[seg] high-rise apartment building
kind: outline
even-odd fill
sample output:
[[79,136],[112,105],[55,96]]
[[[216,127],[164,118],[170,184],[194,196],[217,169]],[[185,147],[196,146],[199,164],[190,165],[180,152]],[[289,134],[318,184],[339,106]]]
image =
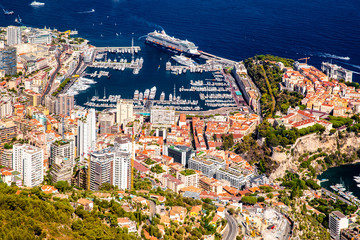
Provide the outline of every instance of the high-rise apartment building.
[[70,114],[74,107],[74,96],[65,94],[59,94],[57,101],[56,109],[56,113],[59,115],[70,116]]
[[125,124],[133,120],[133,102],[131,101],[120,99],[117,103],[116,122],[120,125]]
[[4,46],[5,47],[0,47],[0,70],[4,70],[6,75],[15,75],[17,72],[17,60],[16,49],[17,48]]
[[90,152],[94,150],[96,145],[96,138],[97,134],[96,125],[96,120],[95,109],[90,109],[86,117],[79,119],[78,124],[77,148],[77,155],[81,157],[81,158],[86,157],[88,156]]
[[34,146],[26,144],[17,144],[13,146],[13,157],[12,166],[14,170],[20,172],[22,176],[25,186],[30,187],[34,187],[39,185],[43,182],[44,176],[44,157],[43,150]]
[[339,211],[334,211],[329,214],[329,224],[330,234],[331,238],[336,240],[340,240],[340,233],[342,229],[344,229],[348,228],[348,225],[349,221],[344,214]]
[[17,127],[13,121],[3,121],[5,122],[0,122],[0,152],[4,149],[5,145],[6,144],[10,143],[13,138],[16,137],[17,133]]
[[21,44],[21,31],[20,27],[14,26],[8,26],[7,29],[7,45],[11,46],[19,44]]
[[57,157],[66,158],[70,161],[72,166],[74,165],[74,142],[70,140],[70,141],[61,140],[57,140],[51,144],[50,147],[50,153],[49,164],[51,167]]
[[108,152],[107,150],[104,150],[100,151],[91,153],[90,158],[90,190],[97,191],[98,191],[100,186],[105,183],[107,183],[112,184],[113,170],[114,153],[112,152]]
[[69,183],[70,186],[71,184],[71,182],[73,170],[73,162],[69,159],[70,158],[57,156],[53,162],[51,166],[50,175],[52,179],[52,182],[55,183],[59,181],[65,181]]
[[130,188],[131,172],[130,152],[115,152],[113,164],[113,181],[112,183],[114,186],[118,186],[118,188],[123,190],[128,189]]

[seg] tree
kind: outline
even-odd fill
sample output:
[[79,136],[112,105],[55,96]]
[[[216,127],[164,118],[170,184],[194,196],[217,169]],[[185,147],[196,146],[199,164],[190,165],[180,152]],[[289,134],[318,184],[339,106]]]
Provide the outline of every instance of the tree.
[[64,193],[67,189],[68,191],[69,185],[67,181],[58,181],[55,185],[55,189],[56,187],[59,191],[60,192]]
[[241,198],[241,201],[246,204],[251,204],[253,205],[257,203],[257,198],[253,196],[245,196]]
[[230,208],[228,211],[230,215],[234,215],[235,211],[233,208]]

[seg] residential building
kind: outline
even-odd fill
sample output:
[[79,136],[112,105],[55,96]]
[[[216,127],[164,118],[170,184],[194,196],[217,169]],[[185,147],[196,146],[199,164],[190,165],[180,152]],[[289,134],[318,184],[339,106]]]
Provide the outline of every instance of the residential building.
[[169,127],[174,124],[175,124],[175,110],[174,108],[166,107],[152,107],[151,110],[150,117],[150,121],[153,125],[158,126],[169,126]]
[[118,186],[119,189],[124,189],[122,190],[128,189],[130,188],[131,180],[131,172],[130,153],[128,152],[124,152],[116,151],[114,155],[113,166],[113,175],[112,179],[113,179],[112,183],[114,186]]
[[6,75],[15,75],[17,72],[17,58],[16,49],[17,48],[4,46],[2,49],[0,46],[0,70],[4,70]]
[[4,149],[2,153],[0,155],[1,155],[0,158],[0,165],[10,168],[12,167],[12,160],[13,150],[11,149]]
[[74,151],[74,143],[72,140],[68,141],[62,140],[55,140],[50,146],[50,151],[49,166],[52,166],[53,163],[57,157],[63,158],[67,158],[71,164],[71,168],[74,164],[74,156],[75,158]]
[[103,111],[99,114],[98,118],[100,131],[100,134],[111,134],[111,128],[115,123],[115,114],[112,112],[107,111]]
[[360,228],[358,227],[354,227],[356,228],[346,229],[341,230],[341,234],[340,239],[343,240],[356,240],[360,239]]
[[200,171],[206,176],[210,178],[211,178],[215,177],[217,170],[221,168],[225,168],[226,164],[225,160],[211,155],[207,155],[199,157],[200,156],[198,156],[190,158],[189,161],[188,168]]
[[91,153],[90,158],[90,190],[97,191],[98,191],[100,186],[104,183],[107,183],[112,184],[113,182],[113,171],[114,153],[109,152],[108,149],[105,150]]
[[161,181],[163,185],[164,186],[173,191],[178,193],[179,192],[181,188],[185,187],[185,184],[180,180],[176,178],[169,174],[165,174],[161,176]]
[[0,98],[0,119],[12,116],[13,112],[13,108],[11,98],[9,97],[2,97],[4,98]]
[[11,46],[21,44],[21,28],[16,26],[8,26],[7,29],[7,45]]
[[87,211],[92,211],[94,204],[92,201],[84,198],[80,198],[79,200],[78,198],[77,205],[81,205],[85,208],[83,209]]
[[21,174],[17,171],[13,170],[10,168],[2,168],[1,170],[0,168],[0,173],[2,182],[8,184],[6,185],[11,186],[13,182],[14,184],[15,182],[16,186],[21,187],[22,185],[22,181]]
[[50,175],[52,179],[52,182],[57,183],[55,182],[61,181],[65,181],[69,183],[70,186],[71,184],[71,182],[73,170],[73,161],[70,159],[66,157],[62,157],[58,156],[53,160],[56,160],[52,163],[50,171]]
[[8,121],[2,122],[0,120],[0,152],[4,149],[4,145],[7,144],[9,144],[13,138],[17,136],[17,128],[16,124],[12,121]]
[[87,190],[89,189],[88,180],[88,170],[87,166],[83,165],[76,170],[76,171],[73,177],[72,178],[72,184],[76,186]]
[[329,214],[329,224],[330,234],[331,238],[336,240],[340,240],[340,233],[342,229],[344,229],[348,228],[349,221],[345,215],[339,211],[334,211]]
[[196,187],[198,187],[198,175],[194,170],[190,169],[185,169],[185,170],[178,172],[177,173],[177,179],[178,179],[184,183],[185,187],[191,186]]
[[171,146],[165,145],[163,151],[163,155],[165,155],[173,158],[175,163],[176,162],[180,163],[184,166],[187,166],[188,164],[188,160],[192,157],[193,153],[191,148],[184,146],[179,145]]
[[122,228],[127,228],[129,233],[136,232],[137,232],[136,223],[135,221],[131,221],[128,217],[125,217],[121,218],[117,218],[118,226]]
[[117,103],[116,118],[116,122],[120,125],[125,125],[129,122],[133,121],[133,102],[129,100],[129,101],[121,99]]
[[90,109],[87,114],[86,118],[80,118],[78,121],[78,126],[77,147],[77,156],[79,156],[83,158],[88,156],[90,152],[94,150],[96,145],[96,139],[97,135],[96,122],[95,109]]
[[25,186],[30,187],[34,187],[42,183],[44,178],[44,159],[43,150],[39,148],[26,144],[17,144],[13,146],[13,169],[21,173]]
[[63,94],[59,94],[57,99],[57,103],[56,114],[59,115],[70,116],[70,114],[74,107],[74,96],[72,95]]
[[249,179],[254,176],[254,172],[247,169],[235,163],[233,163],[228,167],[224,168],[220,168],[216,173],[216,179],[221,180],[225,180],[230,182],[230,186],[235,188],[240,189],[244,186]]
[[183,222],[186,216],[187,216],[187,212],[186,208],[178,206],[173,206],[170,211],[169,216],[170,220],[177,222]]

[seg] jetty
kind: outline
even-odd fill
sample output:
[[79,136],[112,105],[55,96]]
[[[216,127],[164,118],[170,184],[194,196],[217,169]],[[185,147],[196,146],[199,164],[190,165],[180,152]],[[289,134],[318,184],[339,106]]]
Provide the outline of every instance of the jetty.
[[142,50],[141,49],[140,46],[132,46],[128,47],[96,47],[97,52],[108,52],[125,53],[137,53]]

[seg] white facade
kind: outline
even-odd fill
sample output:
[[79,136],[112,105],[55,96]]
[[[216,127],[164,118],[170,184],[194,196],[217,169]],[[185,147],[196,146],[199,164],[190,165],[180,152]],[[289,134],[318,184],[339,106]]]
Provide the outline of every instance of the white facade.
[[45,43],[46,44],[50,44],[52,40],[52,37],[50,33],[46,32],[41,32],[36,34],[35,34],[28,37],[28,42],[34,44],[41,44]]
[[349,221],[346,217],[345,215],[338,211],[333,211],[335,212],[330,213],[329,218],[329,224],[330,234],[331,238],[336,240],[340,240],[340,233],[341,229],[345,229],[349,227],[348,226]]
[[13,110],[11,99],[8,97],[9,98],[4,98],[0,99],[0,118],[4,118],[7,117],[12,116]]
[[21,31],[20,27],[14,26],[8,26],[7,31],[7,43],[9,46],[18,45],[16,44],[21,44]]
[[175,109],[166,107],[168,108],[153,107],[152,109],[151,107],[150,121],[152,124],[161,125],[167,125],[171,126],[171,125],[175,124]]
[[95,109],[90,109],[86,118],[80,119],[79,118],[78,125],[78,129],[77,146],[78,156],[82,157],[86,157],[89,153],[95,149],[96,143],[97,130],[96,129],[96,120]]
[[330,78],[333,78],[338,80],[343,79],[346,81],[344,82],[352,82],[352,78],[353,72],[349,70],[345,69],[338,65],[327,62],[322,62],[321,70]]
[[43,182],[44,176],[43,158],[44,158],[43,150],[39,148],[27,144],[21,145],[22,144],[17,144],[13,146],[13,169],[21,173],[25,186],[29,187],[33,187],[39,185]]
[[133,120],[133,102],[131,101],[120,100],[117,102],[116,121],[119,125],[124,124]]
[[198,187],[198,174],[196,173],[189,175],[184,175],[180,172],[177,172],[177,179],[178,179],[184,183],[185,185],[185,187],[191,186]]
[[74,151],[74,143],[71,139],[71,141],[65,141],[59,140],[61,141],[56,141],[50,145],[50,160],[49,164],[50,166],[54,163],[56,158],[59,157],[66,158],[72,163],[72,167],[75,164],[74,159],[75,158]]
[[130,184],[130,175],[131,171],[130,164],[130,153],[126,152],[116,152],[115,155],[113,163],[113,184],[114,186],[118,186],[118,188],[124,190],[129,188]]

